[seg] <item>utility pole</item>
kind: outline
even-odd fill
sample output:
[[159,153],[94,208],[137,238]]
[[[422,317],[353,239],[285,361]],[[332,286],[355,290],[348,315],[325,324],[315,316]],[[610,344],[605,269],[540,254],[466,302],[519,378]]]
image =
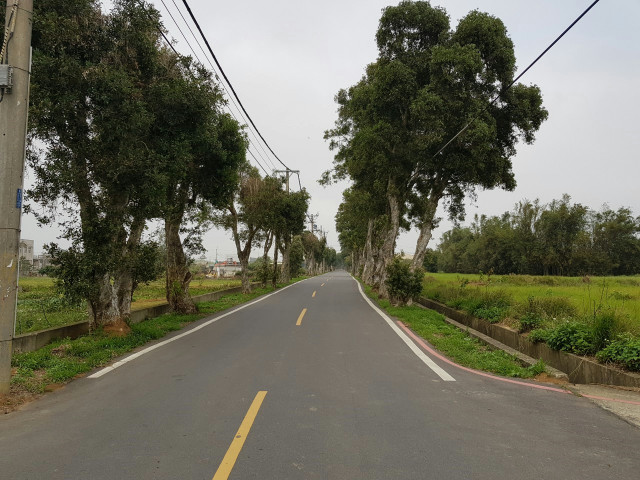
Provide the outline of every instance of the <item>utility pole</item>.
[[285,173],[286,175],[286,190],[288,194],[290,190],[290,175],[294,173],[299,174],[300,170],[292,170],[288,168],[285,170],[275,170],[274,173]]
[[315,219],[320,215],[318,214],[308,214],[307,216],[309,220],[311,226],[311,230],[310,230],[312,234],[315,233],[316,228],[315,227]]
[[12,344],[15,323],[18,281],[19,249],[23,190],[23,181],[29,96],[29,82],[33,0],[7,0],[5,23],[0,62],[0,261],[0,394],[9,392],[10,385]]

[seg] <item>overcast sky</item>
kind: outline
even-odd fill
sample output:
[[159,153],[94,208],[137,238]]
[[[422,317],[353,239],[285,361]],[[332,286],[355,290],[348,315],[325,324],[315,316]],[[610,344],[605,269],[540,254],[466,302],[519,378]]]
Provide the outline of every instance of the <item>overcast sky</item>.
[[[359,81],[367,64],[376,60],[375,34],[382,8],[398,2],[371,0],[327,0],[320,2],[273,0],[269,2],[251,0],[225,1],[190,0],[190,5],[239,97],[270,146],[290,168],[301,171],[301,181],[312,195],[310,213],[319,213],[319,224],[329,231],[328,242],[339,251],[334,219],[346,183],[324,188],[316,183],[323,171],[331,168],[333,156],[323,138],[323,132],[332,126],[336,118],[335,92]],[[476,204],[467,206],[468,221],[477,213],[496,215],[511,209],[518,200],[539,198],[544,204],[568,192],[574,201],[598,210],[606,202],[611,208],[629,207],[640,216],[640,176],[638,122],[640,75],[640,2],[636,0],[601,0],[521,81],[540,86],[549,115],[532,146],[520,145],[513,163],[518,185],[514,192],[495,191],[479,192]],[[514,43],[518,69],[525,67],[590,4],[592,0],[445,0],[430,2],[446,9],[454,26],[469,10],[478,9],[502,18]],[[204,238],[209,258],[235,256],[235,248],[228,232],[212,231]],[[36,252],[45,242],[55,240],[55,230],[37,228],[32,217],[23,217],[23,237],[36,240]],[[160,0],[153,0],[179,52],[190,55],[190,50]],[[416,232],[402,233],[395,250],[414,253]],[[163,0],[189,36],[172,0]],[[444,221],[429,246],[435,247],[438,237],[452,225]],[[174,2],[187,17],[180,0]]]

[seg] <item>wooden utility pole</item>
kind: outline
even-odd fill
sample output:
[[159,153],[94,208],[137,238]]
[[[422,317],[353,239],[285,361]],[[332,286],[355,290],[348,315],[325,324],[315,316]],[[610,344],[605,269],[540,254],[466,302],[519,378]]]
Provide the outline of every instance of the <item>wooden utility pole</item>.
[[10,385],[12,342],[15,323],[18,281],[19,249],[23,192],[23,179],[25,156],[28,106],[29,102],[29,82],[33,0],[7,0],[6,13],[0,64],[0,131],[0,393],[8,393]]

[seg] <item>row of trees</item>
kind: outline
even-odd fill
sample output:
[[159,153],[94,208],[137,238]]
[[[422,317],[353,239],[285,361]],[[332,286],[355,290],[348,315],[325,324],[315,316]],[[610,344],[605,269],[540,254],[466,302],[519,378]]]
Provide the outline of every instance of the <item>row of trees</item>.
[[[69,296],[88,301],[94,325],[114,325],[122,330],[130,312],[132,293],[137,283],[154,278],[158,274],[153,258],[160,245],[144,240],[143,234],[150,220],[163,222],[167,299],[174,310],[188,313],[196,309],[189,295],[189,255],[201,249],[200,235],[215,223],[231,230],[245,272],[251,248],[263,244],[274,244],[287,263],[293,236],[302,233],[309,197],[306,191],[287,193],[280,179],[262,178],[246,161],[247,138],[242,126],[224,111],[225,103],[221,90],[204,67],[164,46],[159,13],[150,5],[140,1],[116,0],[110,13],[102,13],[99,2],[92,0],[43,0],[35,3],[33,31],[33,68],[31,92],[29,164],[35,173],[34,185],[30,190],[31,210],[42,224],[58,222],[72,247],[62,250],[56,244],[48,246],[56,265],[59,284]],[[242,286],[249,288],[246,272]],[[290,269],[283,268],[285,281]]]
[[559,199],[542,206],[537,200],[519,202],[512,211],[499,216],[487,217],[476,217],[470,227],[457,227],[445,233],[438,248],[425,258],[424,266],[429,270],[461,273],[494,272],[498,274],[565,275],[631,275],[640,273],[640,217],[635,217],[629,208],[612,209],[605,207],[596,212],[578,203],[572,203],[568,194]]
[[515,184],[511,161],[518,142],[532,143],[536,132],[547,117],[539,87],[514,84],[515,58],[513,44],[501,19],[473,10],[452,29],[446,11],[425,1],[402,1],[398,6],[384,8],[376,36],[379,57],[367,67],[360,82],[337,93],[338,117],[334,128],[326,132],[325,137],[336,152],[333,170],[325,173],[322,182],[348,178],[353,184],[345,193],[336,219],[342,250],[350,256],[354,272],[385,295],[387,271],[393,260],[396,240],[400,229],[416,228],[419,232],[412,265],[414,270],[422,266],[433,229],[437,224],[436,209],[443,203],[451,219],[461,219],[464,214],[464,199],[478,188],[501,188],[512,190]]

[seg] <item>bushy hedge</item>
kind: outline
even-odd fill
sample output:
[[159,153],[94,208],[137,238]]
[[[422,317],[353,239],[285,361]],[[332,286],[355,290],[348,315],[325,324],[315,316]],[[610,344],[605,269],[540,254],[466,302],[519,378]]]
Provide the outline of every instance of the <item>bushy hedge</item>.
[[393,301],[404,304],[411,300],[417,299],[422,291],[422,281],[424,277],[424,272],[421,268],[411,273],[408,263],[396,257],[393,262],[387,268],[387,275],[386,284],[390,296]]
[[625,336],[620,336],[603,349],[596,354],[598,361],[605,363],[615,363],[633,371],[640,371],[640,340],[627,335]]

